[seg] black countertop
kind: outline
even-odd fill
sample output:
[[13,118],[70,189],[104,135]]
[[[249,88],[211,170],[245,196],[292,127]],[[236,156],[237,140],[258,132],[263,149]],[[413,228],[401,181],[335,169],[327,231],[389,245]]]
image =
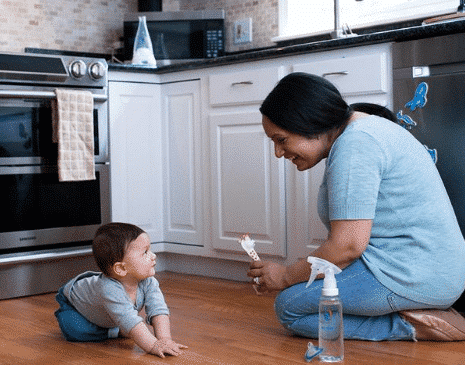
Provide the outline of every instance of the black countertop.
[[407,26],[402,28],[374,31],[365,31],[368,33],[363,33],[357,30],[354,31],[359,35],[347,38],[310,41],[306,43],[273,47],[234,54],[230,54],[219,58],[181,63],[154,68],[125,64],[109,63],[109,71],[148,72],[159,74],[169,73],[188,70],[192,70],[218,66],[262,60],[288,56],[326,51],[346,48],[391,42],[400,42],[424,38],[428,38],[465,32],[465,20],[455,20],[435,24]]

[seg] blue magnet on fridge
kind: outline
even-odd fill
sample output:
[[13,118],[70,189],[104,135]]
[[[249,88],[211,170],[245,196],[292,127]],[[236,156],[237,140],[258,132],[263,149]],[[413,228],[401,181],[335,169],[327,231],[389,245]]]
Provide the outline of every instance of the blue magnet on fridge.
[[438,154],[436,149],[431,149],[426,145],[424,145],[424,146],[430,155],[433,160],[434,163],[436,164],[438,160]]
[[425,82],[421,82],[417,87],[413,99],[406,103],[405,106],[406,107],[410,108],[411,111],[414,111],[417,107],[422,108],[424,107],[427,102],[427,100],[428,84]]
[[404,115],[400,110],[396,115],[397,119],[397,123],[407,130],[410,130],[411,128],[416,126],[417,124],[412,118],[407,115]]

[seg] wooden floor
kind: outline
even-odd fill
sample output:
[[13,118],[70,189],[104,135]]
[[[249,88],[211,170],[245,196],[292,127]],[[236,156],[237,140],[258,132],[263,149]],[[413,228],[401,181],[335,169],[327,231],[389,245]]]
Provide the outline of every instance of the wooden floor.
[[[68,343],[63,339],[53,314],[57,307],[53,293],[23,298],[0,301],[0,364],[48,364],[99,364],[124,365],[137,364],[208,365],[245,364],[249,365],[268,364],[304,364],[304,354],[309,340],[293,336],[281,327],[275,318],[273,310],[273,295],[256,296],[250,284],[163,272],[156,274],[171,312],[172,333],[174,340],[190,347],[181,356],[162,359],[144,353],[129,339],[110,340],[103,343]],[[465,364],[465,342],[449,343],[419,342],[385,342],[345,341],[345,364],[365,364],[454,365]],[[312,363],[320,362],[315,358]]]

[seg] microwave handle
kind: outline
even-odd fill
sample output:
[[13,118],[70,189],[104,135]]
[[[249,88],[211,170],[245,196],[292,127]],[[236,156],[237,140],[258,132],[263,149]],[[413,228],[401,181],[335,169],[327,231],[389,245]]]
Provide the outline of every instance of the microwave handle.
[[[0,90],[0,98],[24,98],[29,99],[27,98],[34,99],[55,99],[56,97],[55,92],[47,91],[34,91]],[[107,95],[93,94],[94,101],[98,102],[102,102],[107,101]]]

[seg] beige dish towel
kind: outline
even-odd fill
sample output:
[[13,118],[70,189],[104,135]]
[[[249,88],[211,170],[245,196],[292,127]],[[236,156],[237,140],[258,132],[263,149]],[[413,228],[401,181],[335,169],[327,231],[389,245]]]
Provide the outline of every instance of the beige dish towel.
[[59,181],[70,181],[91,180],[95,180],[94,148],[93,113],[93,97],[91,92],[65,89],[55,89],[57,99],[54,107],[53,124],[53,141],[58,144],[58,167]]

